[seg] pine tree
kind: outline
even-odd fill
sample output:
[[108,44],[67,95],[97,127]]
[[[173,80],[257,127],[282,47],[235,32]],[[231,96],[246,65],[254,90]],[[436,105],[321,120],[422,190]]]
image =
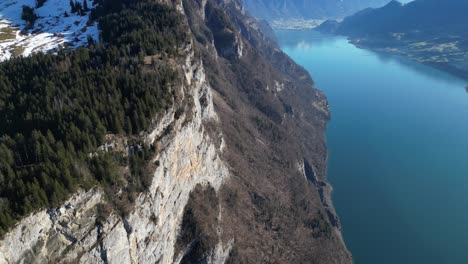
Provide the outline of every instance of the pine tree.
[[78,15],[83,16],[84,14],[83,6],[80,2],[76,2],[75,5],[76,11]]
[[87,38],[88,46],[91,46],[95,44],[95,42],[92,36],[90,35],[88,35]]
[[70,0],[69,4],[70,2],[71,12],[71,13],[75,13],[77,11],[76,8],[75,2],[72,0]]
[[46,1],[47,0],[36,0],[36,8],[39,8],[43,6]]
[[129,133],[130,135],[133,134],[132,122],[131,121],[129,117],[127,116],[125,120],[124,128],[128,135]]
[[87,0],[83,0],[83,9],[85,12],[89,11]]

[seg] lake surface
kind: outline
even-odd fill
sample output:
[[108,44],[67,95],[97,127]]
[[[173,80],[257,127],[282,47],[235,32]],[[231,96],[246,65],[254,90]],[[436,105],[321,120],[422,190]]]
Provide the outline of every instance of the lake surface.
[[278,31],[277,35],[283,50],[310,72],[318,88],[325,92],[329,100],[332,117],[328,131],[329,161],[329,179],[334,188],[333,199],[342,224],[345,241],[357,264],[445,263],[456,264],[468,263],[468,95],[464,89],[468,82],[438,70],[401,58],[356,48],[343,37],[325,36],[313,31]]

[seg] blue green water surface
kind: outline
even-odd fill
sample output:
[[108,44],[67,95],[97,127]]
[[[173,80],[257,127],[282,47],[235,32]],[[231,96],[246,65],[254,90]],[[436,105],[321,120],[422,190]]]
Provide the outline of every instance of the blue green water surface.
[[310,72],[318,88],[325,92],[329,100],[332,116],[328,131],[329,161],[329,178],[334,188],[333,199],[342,223],[344,238],[357,264],[444,263],[468,263],[468,95],[464,89],[468,82],[441,71],[401,58],[356,48],[343,37],[327,36],[311,31],[278,31],[277,35],[283,50]]

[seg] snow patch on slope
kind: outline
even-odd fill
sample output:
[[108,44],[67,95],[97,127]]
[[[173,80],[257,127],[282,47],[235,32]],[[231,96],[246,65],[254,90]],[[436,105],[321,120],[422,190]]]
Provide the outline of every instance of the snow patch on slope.
[[[75,48],[79,46],[85,46],[88,42],[87,38],[89,34],[97,43],[99,34],[96,21],[88,26],[89,15],[89,11],[80,17],[77,13],[71,13],[71,8],[68,0],[47,0],[42,7],[36,8],[36,0],[0,0],[0,61],[6,60],[14,56],[28,56],[34,53],[41,52],[49,52],[65,46]],[[39,18],[36,20],[35,25],[24,34],[20,33],[26,29],[26,22],[21,17],[23,4],[32,7]],[[92,0],[87,0],[91,10],[92,6]],[[67,18],[65,12],[69,15]]]

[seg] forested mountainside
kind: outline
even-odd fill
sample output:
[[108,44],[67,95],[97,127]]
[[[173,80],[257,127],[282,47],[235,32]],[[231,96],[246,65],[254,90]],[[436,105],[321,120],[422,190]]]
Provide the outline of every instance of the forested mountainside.
[[146,129],[152,119],[159,111],[172,105],[169,84],[176,82],[176,73],[166,64],[154,66],[144,64],[144,57],[161,52],[173,57],[176,53],[176,45],[188,40],[188,36],[181,30],[179,14],[164,6],[147,3],[124,9],[118,4],[112,3],[114,9],[104,6],[105,2],[91,12],[99,21],[103,44],[93,44],[86,48],[60,51],[57,55],[49,54],[38,54],[30,57],[14,59],[0,64],[0,85],[1,89],[0,108],[2,122],[0,147],[2,151],[0,187],[0,196],[7,200],[1,204],[0,217],[0,231],[4,232],[16,219],[38,208],[56,206],[81,186],[91,187],[97,179],[114,186],[119,179],[115,172],[119,163],[124,166],[129,164],[125,157],[119,157],[117,163],[112,164],[112,155],[89,156],[103,143],[106,132],[131,135]]
[[[86,42],[46,49],[52,53],[27,53],[28,57],[12,57],[0,64],[0,123],[5,124],[0,127],[0,263],[251,263],[268,262],[291,263],[351,263],[351,257],[341,237],[339,220],[334,211],[326,178],[327,152],[325,142],[325,131],[329,115],[325,96],[315,88],[309,75],[278,49],[271,34],[260,31],[265,26],[245,14],[239,1],[217,0],[137,0],[95,0],[86,8],[71,1],[67,13],[79,12],[99,28],[99,41],[91,35]],[[45,0],[20,9],[27,28],[35,19],[47,19],[37,11],[55,0]],[[41,34],[43,29],[34,32],[26,30],[25,35]]]
[[463,0],[416,0],[404,5],[397,1],[393,1],[381,8],[364,10],[345,19],[340,23],[329,21],[319,28],[319,30],[338,33],[349,36],[354,43],[361,46],[401,54],[421,62],[433,65],[468,79],[468,33],[466,21],[466,14],[468,10],[468,2]]
[[342,18],[369,7],[379,7],[383,6],[389,2],[389,0],[244,0],[245,6],[246,8],[252,15],[262,19],[270,20],[298,18],[309,19],[323,19]]

